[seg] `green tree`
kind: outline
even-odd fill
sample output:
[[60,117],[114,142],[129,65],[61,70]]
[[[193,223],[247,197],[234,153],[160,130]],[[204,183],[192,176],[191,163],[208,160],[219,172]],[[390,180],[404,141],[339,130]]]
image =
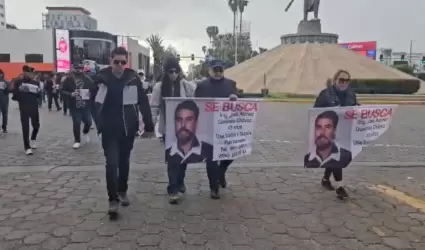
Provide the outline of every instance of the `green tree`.
[[239,32],[242,37],[242,25],[243,17],[243,13],[245,9],[245,7],[247,7],[249,1],[247,0],[237,0],[237,4],[239,11],[240,14],[239,19],[240,23],[239,28]]
[[[239,2],[241,0],[228,0],[228,5],[233,14],[233,39],[237,38],[236,37],[236,24],[237,14]],[[233,40],[233,43],[235,43],[235,40]]]
[[164,51],[163,38],[156,34],[151,34],[146,40],[150,47],[153,53],[153,61],[154,59],[153,71],[154,79],[155,79],[162,74],[162,60]]
[[259,53],[261,54],[269,50],[267,48],[259,47]]
[[170,45],[169,44],[165,50],[164,50],[162,58],[162,62],[165,59],[169,57],[177,57],[178,53],[179,54],[177,50],[174,46]]
[[415,76],[415,68],[406,64],[404,66],[404,64],[402,65],[393,65],[393,68],[395,68],[405,73],[410,75]]

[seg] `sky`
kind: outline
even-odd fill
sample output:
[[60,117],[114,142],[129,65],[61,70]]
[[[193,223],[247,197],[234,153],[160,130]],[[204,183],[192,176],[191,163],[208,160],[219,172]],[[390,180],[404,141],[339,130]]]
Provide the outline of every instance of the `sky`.
[[[42,27],[42,14],[47,6],[69,6],[82,7],[90,11],[93,17],[98,20],[98,29],[115,34],[137,36],[143,41],[151,34],[158,34],[164,38],[165,44],[172,44],[179,51],[182,56],[189,56],[193,53],[198,57],[203,56],[201,47],[208,44],[209,39],[206,33],[206,27],[211,25],[218,26],[221,32],[231,32],[233,23],[233,13],[228,9],[227,0],[123,0],[117,1],[95,0],[6,0],[6,16],[7,22],[17,25],[19,29],[36,29]],[[319,13],[322,25],[322,32],[339,34],[339,42],[378,41],[378,48],[390,48],[398,52],[408,52],[412,40],[413,52],[425,52],[425,19],[422,15],[425,8],[425,0],[322,0]],[[261,47],[272,48],[280,44],[280,35],[296,32],[297,26],[303,15],[303,0],[296,0],[287,13],[285,9],[290,0],[250,0],[244,14],[244,20],[249,21],[251,25],[251,36],[254,49]],[[187,67],[189,60],[182,60],[183,67]]]

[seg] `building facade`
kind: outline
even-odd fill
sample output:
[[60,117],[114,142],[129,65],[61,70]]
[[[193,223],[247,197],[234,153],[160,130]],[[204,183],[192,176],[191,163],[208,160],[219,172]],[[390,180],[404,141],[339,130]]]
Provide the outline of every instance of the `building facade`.
[[6,11],[5,0],[0,0],[0,29],[6,29]]
[[[96,64],[101,68],[109,64],[110,51],[118,45],[119,36],[114,35],[106,32],[85,30],[65,30],[55,29],[33,30],[22,30],[2,29],[0,33],[0,67],[5,73],[6,79],[10,80],[21,73],[23,65],[29,65],[37,71],[44,72],[68,72],[72,67],[72,65],[83,63],[89,61]],[[150,50],[140,45],[136,41],[129,38],[128,45],[128,49],[130,53],[129,60],[129,67],[135,70],[144,69],[148,75],[149,70]]]
[[97,20],[91,17],[91,13],[87,10],[83,8],[77,7],[46,7],[47,13],[43,14],[43,29],[54,29],[77,30],[89,30],[93,31],[97,30]]

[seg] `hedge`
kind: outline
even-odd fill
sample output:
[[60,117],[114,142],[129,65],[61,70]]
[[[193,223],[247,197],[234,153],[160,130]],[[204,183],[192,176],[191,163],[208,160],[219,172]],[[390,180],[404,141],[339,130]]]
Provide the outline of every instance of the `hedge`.
[[351,88],[357,93],[362,94],[414,94],[419,90],[420,86],[420,80],[416,79],[395,80],[381,79],[358,79],[360,80],[353,79],[350,83]]
[[[420,80],[414,79],[397,80],[381,79],[352,79],[350,83],[351,88],[358,94],[414,94],[419,90],[420,86]],[[251,98],[256,97],[254,98],[263,97],[262,93],[244,93],[242,89],[239,89],[239,93],[244,97],[248,98],[251,97]],[[304,95],[292,94],[288,94],[284,96],[287,98],[313,98],[317,95]],[[270,96],[273,96],[273,93],[270,93]],[[323,88],[326,87],[324,83]]]

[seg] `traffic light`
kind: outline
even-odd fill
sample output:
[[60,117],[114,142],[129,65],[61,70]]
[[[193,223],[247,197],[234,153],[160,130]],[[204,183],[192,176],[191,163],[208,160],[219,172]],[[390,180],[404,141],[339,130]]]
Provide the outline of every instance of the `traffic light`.
[[425,56],[423,56],[421,61],[422,65],[425,65]]
[[401,56],[401,60],[405,60],[405,55],[403,53]]
[[191,60],[194,61],[195,59],[195,58],[194,54],[191,54]]
[[384,60],[383,53],[382,55],[381,53],[379,58],[381,62]]
[[177,54],[176,56],[178,61],[180,61],[180,54]]

